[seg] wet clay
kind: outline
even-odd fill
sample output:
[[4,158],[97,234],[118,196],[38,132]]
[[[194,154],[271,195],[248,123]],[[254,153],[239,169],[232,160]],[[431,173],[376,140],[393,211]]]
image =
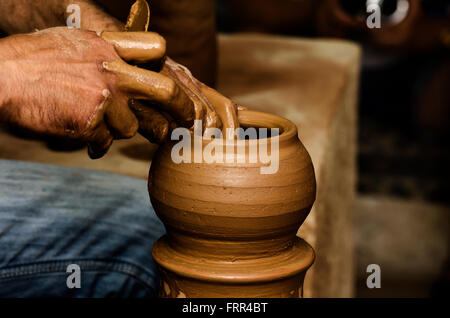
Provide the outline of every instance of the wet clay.
[[192,122],[194,115],[192,111],[192,102],[176,87],[171,79],[157,72],[153,72],[130,65],[121,60],[116,60],[111,62],[104,62],[103,67],[117,76],[118,84],[121,89],[126,92],[135,99],[148,100],[159,103],[172,115],[173,115],[179,124],[188,128]]
[[194,102],[196,114],[196,119],[204,119],[203,128],[222,128],[224,137],[226,132],[226,128],[238,128],[239,124],[237,116],[237,107],[231,100],[225,97],[213,89],[205,85],[194,78],[189,70],[183,66],[175,62],[168,57],[163,68],[162,73],[173,79],[185,92],[192,100]]
[[[161,270],[160,297],[301,297],[304,275],[314,260],[314,252],[306,242],[296,236],[297,231],[309,213],[315,198],[315,175],[310,156],[298,138],[296,126],[289,121],[274,115],[241,109],[238,119],[242,126],[280,128],[280,136],[260,140],[270,145],[276,138],[279,143],[279,170],[273,174],[260,174],[260,168],[265,165],[259,156],[256,163],[249,162],[249,157],[242,163],[238,163],[235,151],[232,163],[183,163],[175,164],[170,155],[175,142],[164,143],[158,150],[153,159],[149,176],[149,192],[152,205],[168,232],[154,244],[152,255]],[[245,140],[245,153],[249,152],[252,141]],[[214,141],[202,139],[203,150]],[[223,152],[232,141],[228,139],[223,147]]]
[[[195,119],[205,119],[203,127],[236,128],[241,124],[246,127],[279,128],[279,136],[259,140],[270,147],[275,141],[279,146],[279,168],[274,174],[261,174],[260,168],[266,165],[258,155],[257,162],[249,162],[250,147],[258,140],[244,140],[246,160],[238,163],[236,150],[231,154],[232,160],[225,163],[195,163],[192,151],[190,162],[174,163],[171,156],[174,142],[170,141],[162,144],[154,156],[149,174],[148,185],[151,202],[157,215],[165,225],[167,234],[154,243],[152,254],[160,270],[160,297],[250,297],[302,297],[303,282],[307,269],[312,265],[315,256],[312,248],[295,234],[309,213],[315,198],[316,188],[314,170],[310,156],[298,138],[297,128],[292,122],[274,115],[246,110],[195,79],[187,68],[167,58],[161,73],[174,81],[194,103]],[[230,155],[227,149],[235,147],[233,138],[225,138],[221,151]],[[135,69],[125,69],[121,79],[137,76]],[[202,150],[217,140],[201,139]],[[191,148],[194,149],[194,141],[191,137]]]
[[115,32],[106,32],[106,31],[101,34],[102,38],[113,44],[118,54],[125,60],[137,63],[145,62],[162,58],[165,54],[166,46],[165,40],[159,35],[153,32],[135,32],[131,33]]
[[[172,88],[170,81],[165,80],[157,73],[153,74],[154,81],[139,80],[150,78],[145,76],[143,70],[115,61],[106,64],[107,69],[117,74],[121,87],[132,92],[136,91],[136,86],[140,86],[137,91],[141,91],[148,85],[146,94],[142,96],[136,96],[136,98],[148,99],[148,95],[157,97],[152,100],[164,100],[163,94],[167,95],[168,90],[181,88],[184,93],[193,101],[195,113],[195,119],[202,120],[203,129],[210,128],[223,128],[223,135],[227,138],[234,138],[226,135],[226,128],[235,128],[239,127],[236,104],[213,89],[198,81],[187,68],[166,56],[161,72],[176,83],[177,88]],[[150,32],[140,33],[103,32],[102,37],[114,45],[119,55],[129,61],[142,62],[155,59],[162,56],[165,51],[165,42],[158,34]],[[124,31],[148,31],[150,9],[145,1],[136,1],[131,8]],[[171,107],[177,108],[177,101],[169,105],[168,112],[174,111]],[[171,116],[163,114],[167,122],[172,123]],[[135,109],[146,109],[137,102]],[[166,131],[168,125],[166,124],[158,135]],[[175,109],[176,113],[180,113],[181,109]],[[161,117],[160,123],[165,123]],[[178,105],[185,106],[183,103]]]
[[149,25],[150,15],[150,9],[147,2],[143,0],[137,0],[131,7],[124,29],[126,31],[147,31]]

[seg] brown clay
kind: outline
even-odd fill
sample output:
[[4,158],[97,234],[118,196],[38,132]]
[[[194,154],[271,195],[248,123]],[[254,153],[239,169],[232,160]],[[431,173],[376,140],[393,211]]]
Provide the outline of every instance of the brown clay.
[[206,98],[198,86],[197,81],[187,68],[175,62],[168,57],[167,57],[163,68],[161,72],[170,78],[174,80],[178,87],[180,87],[191,99],[193,101],[197,120],[204,120],[203,124],[203,128],[214,127],[222,128],[222,123],[211,104]]
[[[223,133],[226,134],[226,128],[235,128],[239,127],[237,116],[237,106],[230,100],[211,88],[198,81],[186,67],[177,63],[170,58],[166,57],[161,73],[173,80],[178,87],[182,89],[187,96],[192,100],[195,110],[195,119],[202,120],[203,129],[212,127],[219,128],[223,128]],[[114,45],[120,56],[128,60],[139,62],[158,59],[162,57],[166,49],[164,40],[157,33],[147,32],[150,16],[150,11],[146,1],[138,0],[133,5],[128,16],[127,23],[125,27],[125,31],[145,31],[141,33],[126,34],[119,32],[103,32],[102,37]],[[155,114],[163,125],[162,129],[153,128],[155,140],[165,140],[164,135],[171,119],[167,115],[164,119],[159,113]],[[122,83],[125,75],[132,80],[128,82],[133,83],[138,76],[138,70],[121,66],[119,73]],[[135,111],[139,108],[146,109],[139,102],[135,102]],[[168,81],[163,82],[163,87],[169,85]],[[133,90],[132,84],[128,89]]]
[[203,124],[203,128],[208,128],[212,127],[219,128],[223,128],[224,136],[226,132],[226,128],[239,128],[239,123],[237,117],[237,107],[232,101],[211,88],[198,81],[187,68],[175,62],[167,57],[162,72],[175,81],[191,99],[194,102],[196,115],[196,119],[204,120]]
[[[115,50],[121,58],[104,62],[103,67],[107,70],[114,73],[120,89],[125,92],[131,99],[129,105],[139,122],[139,132],[152,142],[161,143],[168,137],[171,129],[179,125],[187,127],[191,127],[196,116],[194,104],[187,94],[177,86],[173,79],[168,78],[160,73],[133,66],[123,61],[139,63],[140,62],[154,62],[160,64],[165,56],[165,39],[153,32],[113,32],[105,31],[100,34],[102,38],[114,46]],[[138,24],[131,17],[128,21],[136,28]],[[145,104],[142,100],[150,101]],[[140,25],[145,29],[146,25]]]
[[[204,84],[197,81],[198,82],[202,92],[207,100],[212,104],[217,116],[221,119],[222,125],[224,129],[229,128],[239,128],[239,122],[237,114],[238,106],[233,102],[229,99],[221,94],[217,91],[211,88]],[[225,136],[226,131],[223,131]],[[229,138],[229,136],[226,137]]]
[[194,117],[192,110],[191,100],[187,98],[185,94],[174,84],[173,80],[161,74],[136,67],[128,64],[121,60],[116,60],[109,62],[103,62],[103,67],[117,76],[119,87],[130,94],[135,99],[149,100],[163,104],[169,112],[173,115],[180,125],[188,127],[191,125]]
[[124,59],[128,61],[132,61],[137,63],[142,62],[146,62],[163,58],[165,54],[166,46],[165,40],[159,35],[153,32],[133,32],[129,33],[117,32],[105,32],[107,31],[101,33],[101,37],[110,43],[113,44],[118,54]]
[[[234,145],[235,139],[225,135],[223,147],[215,150],[229,155],[229,145],[233,150],[232,163],[187,163],[175,164],[170,156],[174,142],[163,143],[154,157],[149,176],[149,191],[152,205],[167,229],[167,234],[155,243],[152,254],[160,269],[161,279],[160,297],[301,297],[304,276],[314,259],[314,251],[307,243],[296,236],[297,231],[309,213],[315,198],[315,179],[313,166],[309,155],[298,138],[296,126],[289,121],[274,115],[249,111],[196,80],[188,69],[167,58],[161,73],[174,81],[195,104],[195,119],[206,119],[203,127],[236,128],[241,124],[245,127],[280,128],[280,135],[258,141],[268,145],[279,142],[279,168],[275,174],[261,174],[260,168],[265,165],[259,156],[256,162],[250,162],[248,154],[255,140],[243,141],[247,160],[238,163],[238,152]],[[149,79],[146,73],[117,63],[111,66],[119,77],[120,82],[133,92],[145,90]],[[202,150],[216,140],[201,139]],[[191,148],[195,147],[194,138],[191,138]],[[159,76],[156,81],[165,83]],[[191,162],[195,161],[192,151]],[[128,46],[122,42],[120,46]]]
[[[149,1],[151,9],[150,29],[162,35],[167,41],[167,54],[190,69],[196,78],[210,86],[214,86],[216,74],[217,52],[216,53],[215,6],[215,1],[206,0]],[[124,22],[127,21],[127,13],[130,7],[135,1],[131,0],[96,0],[108,13]],[[143,28],[136,28],[132,31],[143,31]],[[139,0],[140,3],[145,1]]]
[[[274,174],[260,174],[260,168],[263,164],[258,156],[257,163],[250,163],[247,155],[245,163],[238,163],[234,154],[234,163],[174,163],[170,155],[174,142],[164,143],[153,158],[149,176],[149,191],[152,204],[158,216],[166,226],[167,234],[156,242],[153,248],[153,256],[161,271],[161,297],[297,297],[302,295],[303,278],[314,259],[314,252],[308,244],[296,236],[297,231],[309,213],[315,198],[315,175],[310,156],[298,138],[296,126],[290,121],[271,114],[241,110],[238,119],[242,126],[280,128],[280,136],[260,140],[269,143],[279,140],[279,170]],[[245,140],[245,150],[249,151],[251,141]],[[212,141],[203,139],[202,144],[203,149]],[[234,142],[226,139],[225,145]]]
[[131,7],[124,29],[127,31],[143,31],[148,29],[150,14],[150,9],[146,0],[137,0]]

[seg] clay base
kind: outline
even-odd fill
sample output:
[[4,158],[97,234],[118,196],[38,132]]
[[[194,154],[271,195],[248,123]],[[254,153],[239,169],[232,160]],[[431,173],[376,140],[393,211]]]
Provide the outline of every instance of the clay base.
[[183,298],[273,298],[303,297],[303,281],[307,270],[314,261],[314,252],[310,245],[303,240],[297,237],[291,247],[266,257],[247,259],[228,259],[208,258],[208,255],[189,255],[171,247],[167,236],[163,236],[154,245],[152,254],[160,269],[161,279],[160,297]]

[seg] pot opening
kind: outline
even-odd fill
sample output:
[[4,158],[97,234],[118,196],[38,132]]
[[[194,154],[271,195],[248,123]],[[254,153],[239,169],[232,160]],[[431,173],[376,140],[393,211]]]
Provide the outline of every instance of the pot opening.
[[[243,132],[242,130],[239,131],[239,135],[237,136],[239,140],[248,140],[263,139],[275,137],[281,135],[283,132],[282,128],[276,127],[258,127],[245,125],[241,124],[241,128],[243,128]],[[244,133],[250,131],[254,131],[254,134]]]
[[254,111],[245,110],[243,111],[239,111],[238,116],[240,126],[244,132],[248,132],[249,130],[253,130],[249,137],[243,134],[237,137],[241,140],[262,139],[269,139],[274,137],[278,137],[282,139],[287,139],[297,135],[297,128],[293,123],[286,119],[273,114]]

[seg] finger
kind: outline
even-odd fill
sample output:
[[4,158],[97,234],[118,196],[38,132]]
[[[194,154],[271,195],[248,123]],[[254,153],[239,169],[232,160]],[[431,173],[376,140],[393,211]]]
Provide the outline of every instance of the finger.
[[115,47],[115,49],[119,56],[128,61],[133,61],[139,63],[155,60],[162,59],[166,52],[166,42],[164,38],[158,34],[153,32],[108,32],[106,31],[101,33],[101,37]]
[[199,83],[192,75],[188,69],[168,58],[167,58],[161,73],[172,79],[190,98],[194,104],[195,115],[196,115],[195,119],[202,120],[202,128],[214,127],[219,128],[223,127],[220,119],[217,115],[213,107],[202,91],[198,83]]
[[170,128],[170,124],[169,120],[160,113],[160,112],[149,106],[144,104],[143,102],[132,100],[130,103],[130,107],[135,114],[139,121],[139,133],[149,140],[150,142],[160,144],[166,140],[169,134]]
[[108,126],[108,127],[115,139],[129,138],[133,137],[136,133],[139,127],[138,120],[135,115],[128,106],[128,103],[126,99],[121,100],[117,100],[112,101],[107,106],[105,112],[105,120]]
[[105,122],[101,122],[93,131],[87,138],[88,140],[88,154],[91,159],[97,159],[103,157],[109,149],[113,141],[113,138]]
[[213,106],[217,114],[220,118],[222,122],[224,128],[239,128],[239,122],[237,117],[236,106],[232,101],[213,89],[204,84],[199,82],[199,84],[203,93],[209,101]]
[[167,112],[161,111],[161,115],[164,117],[165,117],[169,124],[169,134],[175,129],[178,127],[178,126],[173,118]]
[[127,91],[130,95],[136,99],[143,99],[152,101],[160,105],[161,109],[170,113],[181,126],[188,127],[192,127],[195,115],[193,102],[189,98],[175,83],[173,80],[161,74],[132,66],[120,60],[109,62],[104,62],[103,67],[107,70],[115,74],[118,78],[119,85],[121,89]]

